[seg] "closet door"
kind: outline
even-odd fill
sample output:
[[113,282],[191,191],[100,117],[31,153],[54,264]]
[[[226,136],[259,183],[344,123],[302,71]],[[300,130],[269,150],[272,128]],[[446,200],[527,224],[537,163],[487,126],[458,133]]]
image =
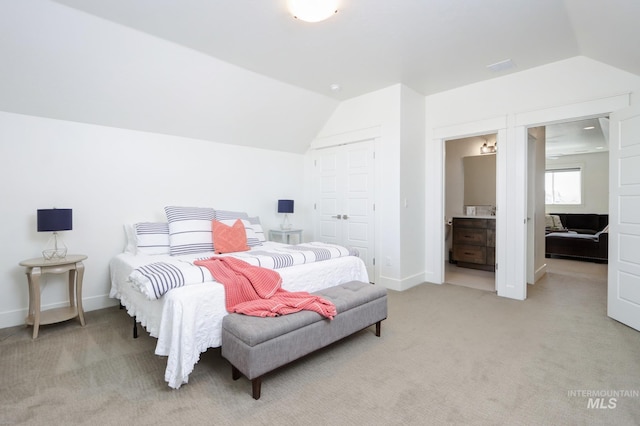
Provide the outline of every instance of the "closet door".
[[367,267],[370,281],[374,280],[374,160],[373,141],[367,141],[318,150],[314,157],[314,179],[316,183],[314,196],[316,216],[316,240],[356,248]]

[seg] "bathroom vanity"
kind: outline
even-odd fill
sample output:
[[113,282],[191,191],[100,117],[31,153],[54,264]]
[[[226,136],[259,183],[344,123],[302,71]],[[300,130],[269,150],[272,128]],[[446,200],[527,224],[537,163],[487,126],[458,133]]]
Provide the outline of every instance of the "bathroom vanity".
[[465,216],[461,217],[454,217],[452,223],[453,238],[452,241],[452,251],[453,261],[460,267],[470,268],[491,271],[495,271],[495,216]]

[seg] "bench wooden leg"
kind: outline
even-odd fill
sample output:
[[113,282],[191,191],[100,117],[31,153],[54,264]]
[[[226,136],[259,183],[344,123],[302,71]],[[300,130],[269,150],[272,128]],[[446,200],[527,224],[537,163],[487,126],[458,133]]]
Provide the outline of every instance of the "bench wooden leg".
[[[257,377],[252,380],[252,395],[254,399],[258,400],[261,395],[261,387],[262,377]],[[232,378],[234,381],[239,379],[242,374],[235,366],[231,365],[232,369]]]
[[241,373],[236,367],[232,365],[232,378],[234,381],[239,379],[241,377]]
[[262,377],[257,377],[252,380],[252,389],[253,397],[256,401],[260,398],[261,394],[261,385]]
[[375,325],[376,325],[376,329],[375,333],[377,337],[380,337],[381,335],[381,321],[377,321]]

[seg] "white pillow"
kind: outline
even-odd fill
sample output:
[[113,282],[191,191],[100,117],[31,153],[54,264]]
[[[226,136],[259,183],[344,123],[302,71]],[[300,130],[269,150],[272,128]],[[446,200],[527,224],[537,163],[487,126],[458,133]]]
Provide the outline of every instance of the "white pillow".
[[167,206],[165,210],[169,226],[170,254],[175,256],[176,255],[210,252],[214,252],[212,229],[212,221],[214,218],[214,210],[211,208]]
[[265,242],[266,240],[265,234],[261,225],[259,217],[250,217],[248,220],[251,225],[250,225],[257,236],[259,241],[261,242]]
[[126,245],[124,251],[125,253],[136,254],[136,244],[135,233],[133,224],[125,224],[124,226],[126,241]]
[[564,225],[562,224],[560,216],[556,215],[553,215],[554,227],[554,228],[559,229],[564,229]]
[[133,225],[135,235],[136,249],[136,254],[159,255],[163,255],[170,254],[170,248],[169,227],[167,222],[140,222]]

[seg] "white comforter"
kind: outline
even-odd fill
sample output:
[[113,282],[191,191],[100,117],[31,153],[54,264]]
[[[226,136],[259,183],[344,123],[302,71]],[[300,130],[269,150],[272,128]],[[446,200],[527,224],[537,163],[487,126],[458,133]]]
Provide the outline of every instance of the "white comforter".
[[[219,347],[221,343],[221,329],[222,319],[227,313],[225,308],[224,289],[222,285],[212,281],[188,285],[173,289],[157,300],[149,300],[128,278],[134,269],[147,263],[157,260],[157,256],[136,256],[124,253],[115,257],[110,264],[112,286],[109,297],[118,298],[129,314],[137,319],[158,342],[155,351],[156,355],[168,356],[165,379],[170,387],[177,388],[186,383],[202,353],[211,347]],[[292,266],[278,270],[283,280],[283,288],[289,291],[316,291],[353,280],[368,282],[368,275],[363,261],[355,256],[346,256],[323,261]]]
[[231,256],[242,260],[252,265],[276,270],[297,265],[318,262],[350,255],[357,255],[357,252],[338,245],[318,242],[314,242],[295,245],[288,245],[266,241],[263,245],[255,247],[248,251],[218,255],[211,253],[182,256],[153,256],[154,261],[135,268],[129,276],[129,280],[136,285],[141,292],[150,299],[158,299],[170,290],[187,285],[195,284],[214,280],[209,270],[204,267],[193,265],[194,260],[209,258],[213,256]]

